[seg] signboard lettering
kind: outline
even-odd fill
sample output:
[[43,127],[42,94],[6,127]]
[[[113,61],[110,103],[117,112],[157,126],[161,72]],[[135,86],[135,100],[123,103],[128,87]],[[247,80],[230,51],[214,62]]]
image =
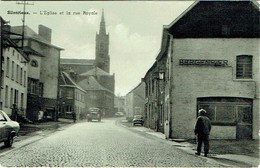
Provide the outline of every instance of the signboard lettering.
[[201,65],[216,66],[228,66],[228,60],[205,60],[189,59],[180,59],[179,61],[179,65]]

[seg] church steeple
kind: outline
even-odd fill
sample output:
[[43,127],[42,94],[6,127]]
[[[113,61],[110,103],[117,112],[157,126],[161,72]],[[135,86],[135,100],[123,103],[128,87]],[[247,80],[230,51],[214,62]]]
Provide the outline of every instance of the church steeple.
[[109,47],[109,34],[106,34],[105,20],[104,15],[104,11],[102,8],[102,13],[100,25],[99,33],[96,34],[96,62],[95,60],[96,66],[109,73],[110,71],[110,64]]
[[100,26],[99,34],[106,34],[105,20],[104,15],[104,11],[102,8],[102,15],[101,19]]

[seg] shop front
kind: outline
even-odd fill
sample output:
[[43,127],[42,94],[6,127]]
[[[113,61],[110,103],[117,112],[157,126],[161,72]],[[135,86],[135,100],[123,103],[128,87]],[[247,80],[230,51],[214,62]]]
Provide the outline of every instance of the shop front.
[[248,98],[226,97],[205,97],[201,98],[197,98],[197,111],[200,109],[204,109],[207,111],[207,115],[210,119],[212,123],[212,134],[211,134],[213,139],[218,137],[225,138],[248,139],[252,139],[252,112],[253,100]]

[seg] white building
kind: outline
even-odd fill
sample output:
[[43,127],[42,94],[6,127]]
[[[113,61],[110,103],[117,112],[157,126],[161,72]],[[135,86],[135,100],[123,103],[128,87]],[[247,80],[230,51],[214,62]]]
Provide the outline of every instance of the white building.
[[27,90],[28,62],[29,60],[27,56],[21,49],[19,49],[17,45],[7,36],[6,37],[3,43],[3,47],[2,78],[2,85],[1,98],[2,110],[6,112],[11,117],[13,104],[15,104],[18,108],[18,113],[25,115],[27,102]]

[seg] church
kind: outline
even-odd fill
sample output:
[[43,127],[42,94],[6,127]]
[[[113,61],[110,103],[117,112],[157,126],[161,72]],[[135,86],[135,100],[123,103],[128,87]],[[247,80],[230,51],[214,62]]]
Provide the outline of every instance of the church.
[[60,63],[60,71],[65,72],[70,75],[71,79],[73,79],[78,86],[85,90],[87,95],[85,100],[86,106],[85,110],[92,107],[96,107],[100,108],[104,115],[105,116],[112,116],[114,113],[114,102],[115,80],[115,74],[110,74],[110,67],[109,44],[109,33],[106,32],[106,28],[105,21],[104,12],[102,9],[102,14],[101,19],[99,33],[96,34],[96,42],[95,59],[79,59],[61,58]]

